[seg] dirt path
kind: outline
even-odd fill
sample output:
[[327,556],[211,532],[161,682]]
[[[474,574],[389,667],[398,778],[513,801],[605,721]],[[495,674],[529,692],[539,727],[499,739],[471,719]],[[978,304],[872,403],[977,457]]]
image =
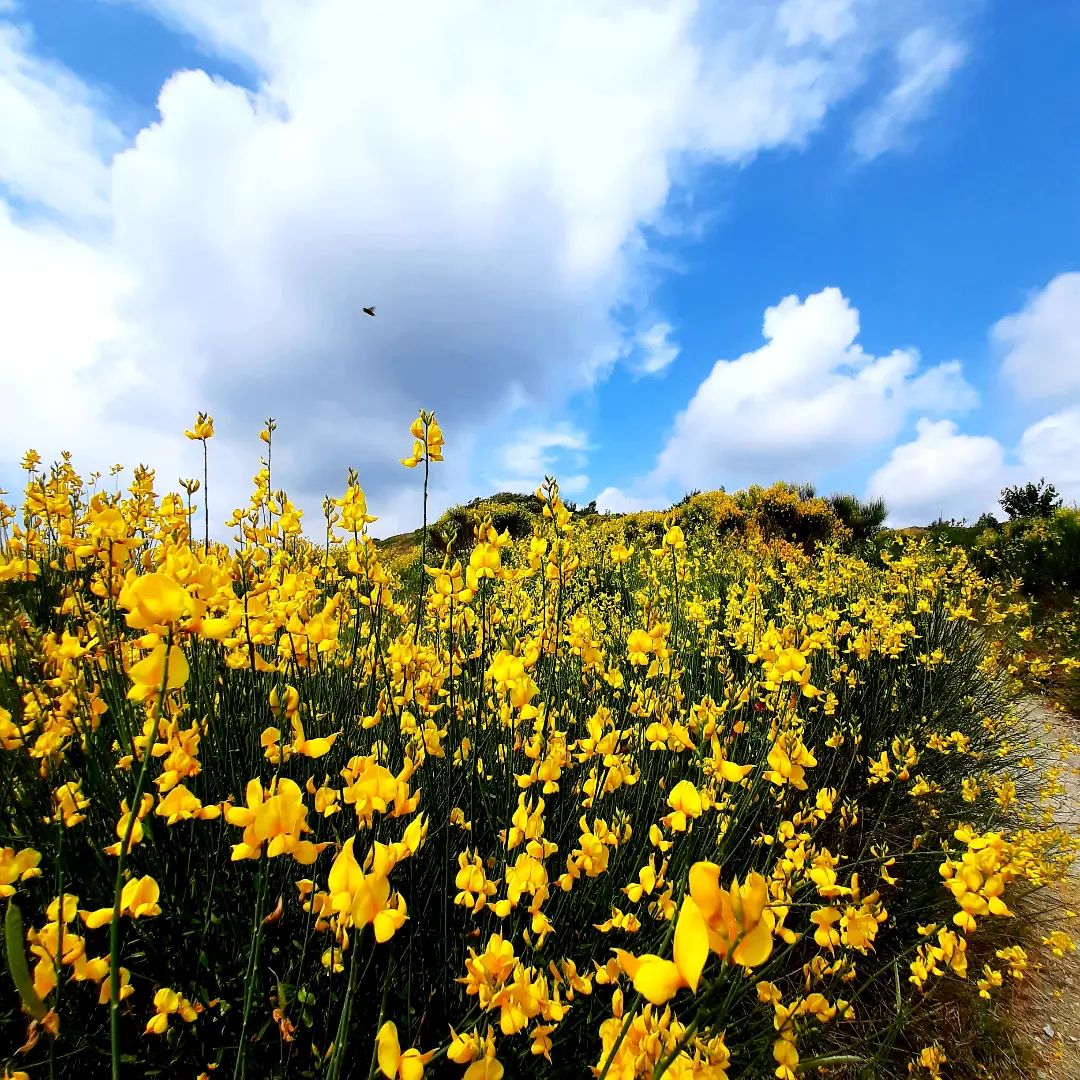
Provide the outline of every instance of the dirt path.
[[[1021,1045],[1016,1046],[1018,1063],[1022,1062],[1020,1075],[1041,1080],[1080,1080],[1080,952],[1073,952],[1063,958],[1054,957],[1047,948],[1042,946],[1030,951],[1032,961],[1040,965],[1019,986],[1011,1004],[1012,1019],[1021,1036]],[[1063,789],[1055,816],[1058,823],[1074,831],[1080,831],[1080,721],[1040,703],[1029,704],[1029,716],[1035,724],[1035,733],[1045,738],[1047,746],[1058,759],[1059,783]],[[1065,930],[1076,939],[1080,926],[1065,912],[1080,912],[1080,863],[1078,859],[1069,878],[1055,887],[1060,914],[1053,917],[1054,926]]]

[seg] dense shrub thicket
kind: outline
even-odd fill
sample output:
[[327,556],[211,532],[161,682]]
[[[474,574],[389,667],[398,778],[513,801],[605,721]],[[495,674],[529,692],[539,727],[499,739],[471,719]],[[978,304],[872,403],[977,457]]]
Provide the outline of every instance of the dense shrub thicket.
[[[991,998],[1029,965],[1016,904],[1065,870],[1072,844],[1051,821],[1038,759],[1014,704],[1017,639],[1027,617],[960,554],[913,542],[871,564],[839,548],[851,537],[832,506],[785,486],[694,496],[669,515],[572,515],[550,482],[537,493],[529,529],[462,519],[448,552],[421,536],[428,562],[408,590],[365,531],[372,520],[356,477],[325,507],[325,542],[304,540],[299,512],[260,469],[250,505],[234,513],[235,547],[197,538],[191,496],[158,495],[154,473],[141,469],[123,495],[89,490],[66,460],[43,474],[30,456],[24,506],[0,511],[0,877],[10,978],[0,988],[0,1067],[42,1075],[421,1077],[749,1077],[938,1075],[951,1052],[935,1035],[936,994]],[[406,465],[427,470],[443,456],[439,425],[422,413]],[[202,416],[190,434],[206,448],[213,422]],[[1049,938],[1060,952],[1072,944],[1058,929]]]

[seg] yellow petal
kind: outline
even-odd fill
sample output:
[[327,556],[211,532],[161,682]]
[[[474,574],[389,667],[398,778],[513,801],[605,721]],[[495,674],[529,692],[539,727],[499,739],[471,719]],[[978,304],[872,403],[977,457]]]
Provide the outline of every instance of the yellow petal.
[[319,758],[327,753],[331,748],[336,738],[336,733],[326,737],[322,737],[303,741],[302,748],[298,745],[298,749],[303,755],[313,759]]
[[747,968],[751,968],[764,963],[770,957],[773,947],[773,939],[771,925],[771,919],[762,919],[745,935],[732,955],[733,961]]
[[753,769],[753,765],[738,765],[726,760],[721,763],[720,769],[723,780],[733,783],[738,783],[748,775]]
[[675,964],[682,978],[692,991],[696,993],[701,973],[708,955],[709,947],[707,926],[700,910],[692,897],[686,896],[683,901],[676,926],[674,941],[674,958]]
[[711,923],[713,915],[720,910],[720,890],[719,879],[721,868],[712,862],[703,861],[692,865],[689,874],[689,887],[691,895],[707,921]]
[[377,1059],[380,1070],[388,1080],[392,1080],[396,1077],[400,1058],[400,1045],[396,1025],[391,1021],[387,1021],[380,1029],[377,1036]]
[[334,861],[329,872],[328,884],[331,894],[346,893],[353,894],[359,889],[363,882],[364,876],[357,862],[353,850],[355,837],[350,837],[343,846],[341,851]]
[[373,925],[376,941],[381,944],[391,940],[398,927],[397,919],[389,911],[380,911],[374,916]]
[[461,1080],[502,1080],[504,1073],[504,1068],[497,1058],[486,1058],[472,1063]]
[[419,1051],[415,1049],[408,1049],[401,1057],[399,1064],[399,1074],[400,1080],[419,1080],[423,1077],[424,1069],[423,1059]]
[[79,912],[86,926],[91,929],[95,929],[112,922],[114,908],[111,907],[91,911]]
[[632,983],[635,989],[654,1005],[663,1005],[686,983],[674,962],[651,955],[642,956]]
[[[769,902],[767,881],[759,872],[749,874],[741,890],[742,910],[742,916],[744,927],[757,923]],[[732,889],[738,886],[736,882]]]

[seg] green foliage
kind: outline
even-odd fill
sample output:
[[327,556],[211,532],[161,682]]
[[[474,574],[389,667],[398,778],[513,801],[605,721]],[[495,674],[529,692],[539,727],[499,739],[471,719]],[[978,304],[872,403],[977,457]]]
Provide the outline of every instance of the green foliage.
[[838,493],[829,497],[828,502],[841,522],[851,533],[853,542],[859,543],[870,540],[881,531],[888,516],[888,507],[883,499],[861,500],[852,494]]
[[1026,484],[1007,487],[1002,490],[999,503],[1010,519],[1049,518],[1062,505],[1062,501],[1055,487],[1041,478],[1037,483],[1028,481]]
[[30,1016],[39,1021],[45,1017],[47,1010],[36,990],[30,977],[24,949],[23,928],[20,910],[14,901],[9,900],[5,916],[5,951],[8,970],[24,1008]]
[[1058,592],[1080,590],[1080,510],[1059,508],[1049,516],[1015,517],[997,529],[985,529],[977,535],[971,545],[978,563],[984,570],[1020,580],[1030,596],[1047,596]]

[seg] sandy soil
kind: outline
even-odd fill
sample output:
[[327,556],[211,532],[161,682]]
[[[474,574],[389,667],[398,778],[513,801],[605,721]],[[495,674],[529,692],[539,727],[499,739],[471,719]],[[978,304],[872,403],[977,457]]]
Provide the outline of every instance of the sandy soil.
[[[1043,947],[1029,952],[1038,966],[1018,987],[1010,1006],[1013,1021],[1020,1037],[1017,1046],[1017,1075],[1042,1080],[1080,1080],[1080,952],[1074,952],[1059,960]],[[1031,718],[1059,759],[1061,793],[1055,817],[1059,824],[1080,833],[1080,721],[1034,701],[1029,707]],[[1051,910],[1049,917],[1056,928],[1064,929],[1074,938],[1080,937],[1080,919],[1065,912],[1080,912],[1080,863],[1078,859],[1069,878],[1056,887],[1056,905],[1060,914]]]

